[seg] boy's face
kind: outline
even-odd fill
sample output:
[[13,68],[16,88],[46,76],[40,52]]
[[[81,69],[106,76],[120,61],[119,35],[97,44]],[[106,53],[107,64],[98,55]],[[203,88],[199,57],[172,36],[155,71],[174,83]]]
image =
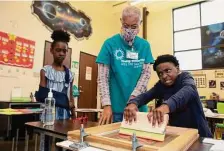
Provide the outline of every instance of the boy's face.
[[167,63],[162,63],[158,65],[157,64],[156,71],[158,76],[162,84],[166,85],[167,86],[172,86],[174,83],[180,71],[179,68],[179,66],[175,66],[174,64],[170,62],[165,62]]

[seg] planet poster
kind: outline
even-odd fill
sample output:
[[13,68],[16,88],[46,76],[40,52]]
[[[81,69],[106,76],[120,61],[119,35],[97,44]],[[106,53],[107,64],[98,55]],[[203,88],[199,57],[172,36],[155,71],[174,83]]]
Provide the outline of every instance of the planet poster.
[[202,55],[202,63],[203,69],[212,68],[219,68],[224,67],[224,27],[224,23],[219,23],[217,24],[213,24],[206,26],[201,27],[201,37]]
[[61,29],[67,31],[73,35],[77,40],[81,40],[85,38],[88,39],[92,33],[91,20],[85,13],[80,10],[75,10],[77,9],[72,8],[68,2],[52,1],[33,1],[31,8],[32,8],[32,14],[33,14],[51,31]]

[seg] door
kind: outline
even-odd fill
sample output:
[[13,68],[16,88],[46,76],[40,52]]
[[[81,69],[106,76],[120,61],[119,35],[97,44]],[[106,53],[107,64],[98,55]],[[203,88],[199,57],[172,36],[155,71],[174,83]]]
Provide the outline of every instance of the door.
[[[97,57],[83,52],[80,52],[79,72],[79,87],[80,95],[78,101],[78,108],[91,108],[96,109],[97,107],[97,76],[98,72],[97,65],[95,62]],[[97,113],[86,113],[86,114],[88,117],[88,121],[97,121]],[[78,117],[82,116],[84,115],[80,113],[79,112]]]

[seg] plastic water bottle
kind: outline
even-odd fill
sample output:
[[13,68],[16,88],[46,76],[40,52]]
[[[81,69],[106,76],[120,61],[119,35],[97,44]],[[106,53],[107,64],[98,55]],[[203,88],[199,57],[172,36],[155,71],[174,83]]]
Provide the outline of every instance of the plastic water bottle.
[[43,121],[45,125],[52,125],[54,124],[55,116],[55,99],[53,97],[52,89],[50,89],[50,93],[49,91],[48,96],[45,100],[45,107],[43,113],[44,111],[44,119]]

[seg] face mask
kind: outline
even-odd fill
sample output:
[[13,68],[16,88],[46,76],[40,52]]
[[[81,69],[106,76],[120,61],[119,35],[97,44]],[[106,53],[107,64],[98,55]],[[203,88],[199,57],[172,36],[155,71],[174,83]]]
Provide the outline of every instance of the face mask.
[[128,42],[129,45],[132,46],[134,40],[139,31],[139,29],[131,29],[122,27],[121,31],[121,35],[126,42]]

